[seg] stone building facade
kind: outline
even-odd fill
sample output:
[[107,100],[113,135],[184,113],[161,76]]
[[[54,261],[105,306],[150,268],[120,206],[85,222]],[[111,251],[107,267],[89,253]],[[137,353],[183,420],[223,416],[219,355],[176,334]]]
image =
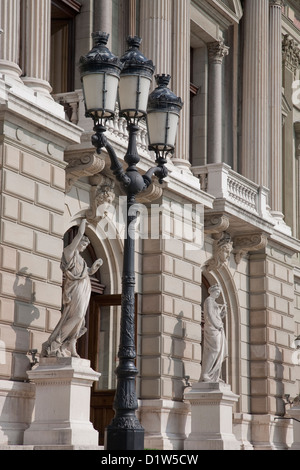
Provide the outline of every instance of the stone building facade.
[[[97,155],[91,143],[92,123],[85,116],[78,65],[79,58],[92,48],[92,31],[110,32],[109,48],[119,56],[125,52],[127,35],[141,35],[143,53],[154,62],[157,74],[171,74],[171,88],[183,101],[175,154],[168,162],[169,175],[162,185],[155,181],[139,200],[141,214],[136,239],[136,328],[139,418],[145,430],[145,447],[161,449],[182,449],[190,431],[190,406],[184,395],[190,384],[199,381],[201,370],[202,306],[210,286],[218,283],[229,311],[225,322],[229,351],[222,376],[239,398],[233,412],[233,429],[242,449],[289,449],[293,442],[293,424],[288,415],[291,401],[299,396],[300,368],[295,339],[300,333],[300,200],[299,196],[300,100],[300,8],[298,0],[0,0],[0,179],[0,446],[21,446],[34,412],[35,387],[27,375],[61,315],[62,279],[60,260],[64,244],[69,241],[84,216],[88,222],[86,233],[92,244],[86,256],[88,263],[99,257],[104,260],[99,276],[92,279],[92,294],[87,317],[88,332],[79,345],[81,357],[90,358],[93,368],[102,374],[91,393],[91,419],[103,444],[103,430],[113,417],[112,404],[116,382],[114,372],[118,347],[124,224],[124,195],[111,172],[107,153]],[[117,116],[107,124],[107,135],[122,162],[129,139],[125,123]],[[149,170],[154,161],[147,145],[147,129],[142,123],[138,140],[141,173]]]

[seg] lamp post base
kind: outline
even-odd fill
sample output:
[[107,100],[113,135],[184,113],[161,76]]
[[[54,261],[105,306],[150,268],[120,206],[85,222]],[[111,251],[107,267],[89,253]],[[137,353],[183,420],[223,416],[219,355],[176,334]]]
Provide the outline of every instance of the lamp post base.
[[144,428],[136,429],[128,429],[110,428],[108,427],[105,431],[105,441],[104,446],[105,450],[113,451],[114,450],[144,450]]

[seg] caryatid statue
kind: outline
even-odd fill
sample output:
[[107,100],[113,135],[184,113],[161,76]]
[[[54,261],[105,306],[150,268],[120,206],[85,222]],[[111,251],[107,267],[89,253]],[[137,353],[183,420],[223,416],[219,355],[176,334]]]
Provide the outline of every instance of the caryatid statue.
[[224,330],[223,318],[227,315],[226,305],[220,305],[216,301],[222,292],[218,284],[209,288],[209,296],[204,303],[204,336],[203,351],[202,366],[200,382],[222,382],[221,375],[222,366],[223,362],[227,356],[227,343]]
[[47,342],[43,344],[41,356],[46,357],[51,357],[55,356],[62,357],[79,357],[76,348],[77,341],[87,330],[85,326],[85,316],[89,304],[91,292],[91,285],[90,276],[94,274],[104,262],[100,259],[94,262],[91,268],[88,267],[81,254],[86,249],[90,242],[85,235],[86,219],[83,219],[79,227],[77,234],[68,246],[64,248],[61,263],[61,268],[65,276],[65,280],[63,288],[63,297],[62,302],[63,306],[61,318],[49,338]]

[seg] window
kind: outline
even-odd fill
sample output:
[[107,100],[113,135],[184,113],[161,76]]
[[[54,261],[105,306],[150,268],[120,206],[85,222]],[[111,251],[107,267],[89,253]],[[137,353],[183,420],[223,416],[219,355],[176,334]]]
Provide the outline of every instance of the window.
[[51,5],[51,56],[50,81],[54,94],[69,92],[74,90],[75,47],[75,16],[79,13],[81,6],[77,0],[52,0]]

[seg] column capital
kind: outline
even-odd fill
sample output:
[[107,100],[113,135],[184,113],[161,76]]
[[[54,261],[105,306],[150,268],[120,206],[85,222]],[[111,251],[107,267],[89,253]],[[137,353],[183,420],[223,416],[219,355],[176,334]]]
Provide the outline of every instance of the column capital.
[[229,47],[224,45],[224,41],[216,41],[207,44],[209,61],[211,63],[222,63],[225,56],[229,55]]
[[282,8],[283,4],[284,6],[285,0],[269,0],[270,6],[271,7],[277,7]]

